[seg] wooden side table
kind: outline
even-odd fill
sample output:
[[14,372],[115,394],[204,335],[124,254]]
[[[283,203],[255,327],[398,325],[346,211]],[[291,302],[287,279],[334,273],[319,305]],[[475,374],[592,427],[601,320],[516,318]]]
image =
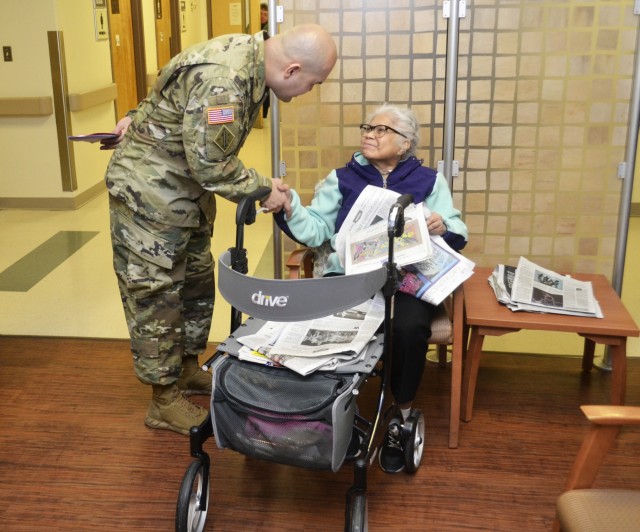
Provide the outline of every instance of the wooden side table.
[[612,369],[611,404],[624,404],[626,387],[626,346],[628,336],[640,336],[640,330],[622,303],[619,297],[605,276],[593,274],[571,274],[577,279],[591,282],[596,296],[605,318],[579,317],[566,315],[523,312],[514,312],[498,302],[488,280],[493,270],[489,268],[476,268],[474,275],[463,284],[465,319],[465,326],[470,328],[470,337],[462,384],[461,417],[465,422],[472,419],[474,398],[478,372],[483,343],[485,336],[499,336],[521,330],[536,330],[559,331],[575,333],[585,338],[582,367],[585,372],[592,369],[596,343],[610,346]]

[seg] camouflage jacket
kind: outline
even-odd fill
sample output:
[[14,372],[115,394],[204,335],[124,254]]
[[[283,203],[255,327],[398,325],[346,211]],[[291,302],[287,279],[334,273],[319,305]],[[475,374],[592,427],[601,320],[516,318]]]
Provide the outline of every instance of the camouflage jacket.
[[215,193],[233,201],[261,186],[271,186],[270,179],[259,175],[255,170],[246,168],[238,158],[238,153],[259,113],[266,95],[264,57],[264,38],[261,32],[253,36],[241,34],[223,36],[192,47],[173,58],[161,71],[148,97],[143,100],[132,114],[133,120],[125,136],[112,156],[105,177],[109,193],[127,204],[129,208],[150,220],[173,226],[190,227],[198,226],[201,208],[211,223],[215,217]]

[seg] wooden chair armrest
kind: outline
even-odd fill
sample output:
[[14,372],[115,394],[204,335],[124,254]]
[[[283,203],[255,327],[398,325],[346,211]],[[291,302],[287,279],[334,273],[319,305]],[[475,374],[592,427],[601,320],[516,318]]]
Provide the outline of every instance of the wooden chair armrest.
[[286,266],[289,271],[289,279],[311,278],[313,275],[313,261],[314,253],[311,248],[301,248],[293,251],[289,256],[286,262]]
[[608,405],[585,405],[580,408],[590,422],[597,425],[635,425],[640,424],[640,407],[632,406]]
[[[568,492],[574,490],[591,488],[608,452],[613,445],[623,425],[640,425],[640,407],[613,405],[582,405],[581,409],[591,424],[584,438],[573,465],[564,491]],[[565,497],[559,499],[554,523],[552,528],[553,532],[561,532],[560,518],[568,519],[572,517],[575,511],[574,506],[566,501],[574,500]]]
[[640,407],[612,405],[585,405],[580,408],[591,423],[580,448],[566,484],[565,491],[576,489],[591,488],[599,469],[612,446],[620,430],[623,425],[640,425]]

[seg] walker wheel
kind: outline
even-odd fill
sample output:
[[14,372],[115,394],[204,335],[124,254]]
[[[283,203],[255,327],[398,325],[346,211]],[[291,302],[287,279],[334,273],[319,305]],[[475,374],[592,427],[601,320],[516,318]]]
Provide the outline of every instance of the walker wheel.
[[184,476],[181,485],[177,504],[175,528],[176,532],[202,532],[205,524],[209,500],[209,473],[208,468],[200,459],[196,459],[191,463]]
[[425,436],[425,427],[424,416],[421,410],[417,409],[413,409],[404,423],[404,436],[406,439],[404,445],[404,451],[405,469],[407,473],[414,474],[417,470],[420,464],[424,448]]

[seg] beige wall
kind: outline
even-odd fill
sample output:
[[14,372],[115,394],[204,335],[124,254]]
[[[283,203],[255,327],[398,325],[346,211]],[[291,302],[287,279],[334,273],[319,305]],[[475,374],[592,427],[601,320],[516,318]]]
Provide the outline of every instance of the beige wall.
[[[10,45],[13,50],[14,62],[0,61],[0,97],[53,96],[47,36],[47,31],[61,31],[63,35],[69,95],[100,89],[112,83],[111,60],[108,40],[96,41],[92,0],[3,0],[0,4],[0,31],[3,46]],[[0,206],[5,207],[30,205],[39,208],[73,208],[99,191],[110,152],[101,151],[94,144],[78,143],[73,144],[77,186],[74,192],[63,192],[62,187],[55,114],[41,117],[0,117]],[[69,135],[112,130],[116,120],[113,102],[107,102],[79,111],[70,112]],[[186,31],[181,33],[183,48],[207,39],[206,0],[188,0],[186,4]],[[157,71],[154,22],[153,0],[143,0],[143,24],[145,28],[145,55],[148,73],[153,77]]]
[[[459,80],[454,159],[460,162],[461,176],[454,178],[454,201],[463,212],[472,235],[465,254],[480,265],[515,264],[521,254],[553,270],[612,273],[621,184],[616,167],[624,159],[637,23],[630,2],[503,2],[488,0],[468,5],[466,18],[460,20]],[[316,182],[336,166],[343,166],[359,144],[358,125],[370,109],[386,101],[413,107],[421,121],[422,144],[418,152],[433,167],[442,156],[447,29],[439,3],[417,3],[406,0],[354,0],[347,3],[336,0],[311,0],[303,3],[283,1],[287,15],[283,29],[302,22],[319,22],[333,34],[339,46],[339,60],[329,79],[319,89],[282,106],[283,153],[290,182],[309,198]]]
[[[0,97],[53,96],[47,36],[47,31],[62,31],[65,45],[69,93],[90,91],[111,84],[110,59],[108,41],[95,41],[92,3],[69,0],[4,0],[0,5],[0,33],[3,37],[3,45],[12,45],[14,62],[0,62]],[[44,117],[0,117],[0,201],[11,203],[11,199],[52,198],[51,206],[55,206],[55,200],[72,200],[100,182],[109,155],[93,147],[79,145],[75,151],[78,191],[63,193],[62,188],[55,119],[54,114]],[[71,133],[83,133],[112,129],[114,121],[113,105],[109,103],[71,114]]]
[[[56,19],[58,29],[63,32],[65,47],[65,56],[68,79],[68,89],[70,94],[97,90],[112,83],[111,62],[108,40],[96,41],[93,14],[93,2],[79,2],[72,0],[56,0]],[[75,143],[74,148],[78,189],[74,194],[80,194],[101,183],[111,152],[100,151],[95,144]],[[98,131],[112,131],[115,121],[114,106],[111,101],[79,111],[71,112],[71,134],[80,134]]]
[[[479,265],[516,264],[520,255],[557,271],[584,271],[612,275],[622,180],[617,177],[617,165],[624,160],[637,28],[632,2],[621,0],[601,2],[510,1],[488,0],[467,3],[467,16],[460,21],[459,77],[454,160],[460,161],[460,175],[454,178],[454,202],[462,211],[471,235],[464,254]],[[358,125],[370,109],[386,101],[413,107],[421,121],[422,144],[418,151],[430,167],[442,158],[447,30],[439,2],[412,2],[408,0],[309,0],[304,3],[282,0],[286,14],[282,30],[303,22],[318,22],[331,32],[339,47],[339,60],[330,77],[320,88],[281,106],[283,156],[287,165],[287,181],[307,199],[312,196],[315,183],[335,167],[344,165],[359,145]],[[487,340],[486,349],[494,350],[576,354],[581,352],[579,337],[530,333]]]
[[[0,97],[35,96],[51,96],[51,82],[46,30],[51,29],[50,21],[54,18],[55,10],[54,2],[37,2],[37,9],[25,10],[25,3],[18,0],[7,0],[0,4],[0,32],[4,45],[11,45],[13,53],[13,62],[0,62]],[[0,117],[0,197],[22,194],[25,189],[44,189],[45,193],[57,192],[59,188],[58,157],[55,142],[55,122],[53,116],[40,117]]]

